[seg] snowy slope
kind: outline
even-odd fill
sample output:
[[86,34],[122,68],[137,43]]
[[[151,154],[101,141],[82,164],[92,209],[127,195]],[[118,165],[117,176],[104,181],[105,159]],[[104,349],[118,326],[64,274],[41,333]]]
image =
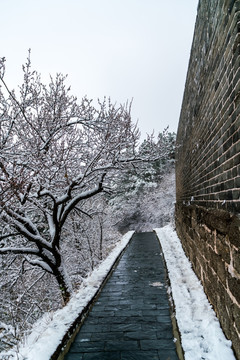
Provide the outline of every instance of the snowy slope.
[[175,192],[175,171],[173,167],[165,174],[159,184],[152,184],[153,186],[146,184],[142,191],[135,194],[129,194],[129,200],[124,199],[120,203],[121,205],[119,210],[116,210],[117,224],[118,230],[123,233],[127,230],[133,230],[142,232],[151,231],[155,227],[162,227],[171,222],[174,216]]
[[[171,225],[168,225],[163,228],[155,230],[160,240],[167,266],[171,285],[171,289],[175,307],[177,323],[181,334],[182,346],[185,353],[185,360],[236,360],[231,349],[231,342],[226,339],[222,331],[218,320],[208,301],[201,285],[199,281],[191,268],[191,264],[184,254],[180,241],[176,233]],[[67,306],[51,314],[47,314],[40,320],[35,325],[30,335],[17,351],[8,352],[7,357],[0,353],[0,359],[23,360],[49,360],[66,332],[74,321],[89,302],[93,298],[119,254],[127,245],[133,233],[129,232],[123,237],[121,241],[106,259],[102,263],[99,267],[92,272],[78,292],[73,295]]]
[[164,257],[166,261],[171,285],[172,294],[175,306],[177,323],[181,334],[182,346],[185,353],[185,360],[234,360],[235,358],[231,348],[231,342],[226,339],[221,328],[218,320],[203,290],[203,287],[192,269],[190,261],[187,258],[182,248],[181,243],[176,233],[170,225],[160,229],[155,229],[163,250]]

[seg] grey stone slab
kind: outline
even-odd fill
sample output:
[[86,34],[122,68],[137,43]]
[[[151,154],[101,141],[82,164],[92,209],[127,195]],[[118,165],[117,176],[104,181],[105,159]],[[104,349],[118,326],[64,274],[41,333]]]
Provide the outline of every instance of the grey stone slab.
[[159,350],[173,350],[175,349],[175,345],[173,341],[169,341],[169,339],[162,339],[160,340],[140,340],[140,346],[142,350],[154,350],[152,349]]
[[108,324],[98,324],[96,325],[90,324],[87,322],[81,327],[80,331],[83,332],[88,332],[86,333],[93,332],[106,332],[110,331],[110,325]]
[[160,323],[167,324],[171,324],[171,322],[172,324],[171,319],[169,314],[164,314],[157,316],[157,321]]
[[153,316],[147,316],[135,317],[136,320],[134,320],[138,323],[145,324],[143,323],[154,324],[156,325],[157,323],[157,315]]
[[121,357],[120,352],[98,352],[96,353],[87,353],[83,355],[83,360],[121,360]]
[[129,297],[131,298],[127,299],[124,299],[119,301],[119,304],[124,306],[129,305],[131,307],[132,306],[134,302],[134,298]]
[[98,317],[89,317],[88,320],[88,324],[95,325],[99,324],[99,322],[100,318]]
[[143,302],[138,302],[131,305],[131,309],[134,310],[143,310],[141,311],[150,310],[154,310],[156,309],[157,311],[157,305],[155,303],[151,304],[143,304]]
[[118,340],[124,340],[124,333],[122,332],[118,332],[110,331],[112,332],[102,333],[92,333],[91,338],[89,338],[93,341],[101,341]]
[[82,342],[91,341],[91,337],[92,333],[80,332],[79,332],[75,338],[75,342]]
[[105,324],[115,324],[124,323],[126,322],[128,318],[125,316],[110,316],[112,317],[102,318],[97,319],[99,320],[99,325],[100,323]]
[[119,309],[119,305],[115,305],[107,304],[106,302],[105,306],[105,310],[108,311],[114,311],[115,312],[120,310],[121,309],[121,305]]
[[[121,300],[123,292],[124,291],[120,290],[122,291],[116,290],[111,287],[112,288],[108,288],[110,289],[108,290],[107,289],[104,291],[108,291],[108,292],[108,296],[105,296],[103,299],[101,296],[101,303],[102,301],[102,300],[109,299],[111,301],[116,301]],[[110,290],[111,292],[110,294],[109,291]]]
[[128,331],[140,331],[142,329],[141,324],[133,323],[122,323],[118,324],[115,324],[111,325],[111,331],[125,332]]
[[121,309],[121,310],[115,313],[115,316],[121,316],[125,315],[124,316],[129,318],[130,317],[142,317],[143,315],[142,310],[132,310],[125,306],[125,309]]
[[170,312],[169,309],[168,303],[167,305],[165,305],[157,304],[157,309],[161,311],[161,313],[164,313],[164,311],[168,313]]
[[105,311],[105,307],[106,301],[105,301],[100,304],[95,304],[95,306],[91,309],[91,313],[94,313],[95,311],[99,312],[103,312]]
[[64,358],[64,360],[83,360],[83,354],[73,353],[75,354],[71,353],[68,353]]
[[126,321],[129,323],[137,324],[141,324],[146,321],[148,321],[142,316],[133,316],[131,317],[132,316],[128,317]]
[[102,341],[95,341],[97,342],[90,341],[80,342],[78,341],[73,343],[70,349],[70,353],[84,353],[100,351],[104,351],[104,342]]
[[159,350],[158,352],[159,356],[159,360],[179,360],[178,356],[175,350]]
[[129,351],[135,350],[139,350],[140,348],[138,342],[139,341],[129,340],[123,341],[115,340],[111,340],[105,343],[105,351],[118,351],[131,350]]
[[91,311],[89,315],[88,314],[88,319],[92,319],[105,317],[114,316],[114,311],[110,311],[106,310],[102,311],[103,310],[99,311],[98,312],[96,307],[95,311]]
[[113,292],[110,296],[102,298],[102,296],[97,303],[95,305],[93,309],[94,311],[96,306],[98,310],[98,308],[105,307],[107,303],[108,304],[114,306],[115,306],[119,305],[119,301],[120,301],[122,295],[117,295],[115,296]]
[[121,360],[159,360],[159,356],[157,351],[153,350],[154,351],[127,351],[121,352]]
[[172,334],[172,324],[170,323],[159,323],[158,321],[157,325],[155,322],[146,322],[141,325],[143,330],[149,330],[153,329],[160,332],[165,332],[165,334],[169,334],[169,332],[171,336]]
[[170,331],[166,331],[162,330],[163,331],[157,331],[157,339],[171,339],[173,342],[174,337],[171,331],[170,329]]
[[125,340],[132,339],[138,340],[157,339],[157,335],[156,331],[152,330],[147,330],[149,331],[138,331],[132,332],[134,331],[125,332],[123,337],[124,337]]
[[144,317],[149,316],[147,317],[152,316],[156,317],[160,314],[159,313],[157,309],[147,309],[143,308],[142,313],[142,314]]
[[109,302],[109,304],[106,304],[105,307],[106,311],[114,311],[114,315],[117,311],[118,312],[122,310],[124,311],[125,310],[130,309],[130,305],[126,304],[120,304],[120,300],[119,303],[116,305],[112,305],[112,302]]

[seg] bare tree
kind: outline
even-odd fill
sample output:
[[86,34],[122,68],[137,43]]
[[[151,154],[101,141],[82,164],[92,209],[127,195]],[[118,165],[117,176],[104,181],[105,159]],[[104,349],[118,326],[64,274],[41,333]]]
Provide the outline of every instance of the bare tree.
[[0,254],[18,254],[31,265],[39,267],[54,276],[59,286],[65,304],[69,300],[72,288],[65,266],[61,250],[61,246],[65,240],[62,235],[65,224],[73,210],[81,211],[81,203],[97,195],[105,190],[112,172],[123,169],[127,164],[137,161],[136,150],[139,134],[137,128],[132,124],[130,115],[131,103],[118,106],[105,99],[95,107],[90,99],[84,98],[79,102],[71,94],[65,83],[66,77],[60,74],[51,79],[48,86],[42,84],[39,74],[31,70],[30,52],[27,61],[23,68],[23,83],[19,88],[18,94],[9,90],[4,78],[5,58],[0,60],[0,80],[2,85],[0,89],[0,240]]

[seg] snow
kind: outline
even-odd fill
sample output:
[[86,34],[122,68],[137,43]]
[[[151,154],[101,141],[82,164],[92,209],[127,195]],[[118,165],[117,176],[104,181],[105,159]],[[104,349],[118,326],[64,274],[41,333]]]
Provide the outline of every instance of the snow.
[[28,262],[33,265],[35,266],[35,265],[39,266],[46,271],[50,273],[52,273],[52,270],[50,266],[45,262],[41,260],[36,260],[38,259],[32,260],[27,258]]
[[175,306],[176,318],[181,335],[182,347],[185,353],[185,360],[236,360],[231,347],[231,341],[226,339],[215,313],[212,308],[204,292],[203,287],[192,269],[191,265],[182,248],[181,243],[176,233],[170,224],[160,229],[154,229],[157,235],[163,250],[164,257],[166,261],[171,287],[173,300]]
[[49,360],[64,336],[67,332],[71,325],[93,298],[97,292],[117,258],[129,242],[134,232],[135,231],[128,231],[122,238],[106,259],[85,279],[79,291],[73,294],[69,302],[64,308],[60,309],[53,313],[47,313],[39,320],[35,323],[31,333],[19,347],[18,351],[12,350],[6,353],[2,352],[0,354],[0,359],[5,359],[5,358],[13,360]]
[[56,232],[56,228],[53,220],[53,216],[49,214],[47,214],[47,216],[49,228],[50,235],[52,240],[54,239]]
[[[201,284],[192,270],[191,264],[185,255],[178,237],[171,224],[159,229],[155,229],[162,247],[168,270],[172,295],[175,307],[176,318],[181,336],[182,345],[185,355],[185,360],[235,360],[230,341],[226,339],[221,328],[218,320],[211,306],[208,301]],[[115,261],[121,252],[127,245],[135,231],[129,231],[121,240],[106,259],[87,277],[78,292],[74,293],[69,302],[65,307],[53,313],[46,313],[34,326],[31,333],[20,346],[18,352],[11,351],[7,353],[7,359],[16,360],[49,360],[63,337],[74,321],[92,299],[98,290]],[[162,287],[161,283],[157,282],[150,285]],[[0,359],[5,359],[4,355],[3,351],[0,355]]]

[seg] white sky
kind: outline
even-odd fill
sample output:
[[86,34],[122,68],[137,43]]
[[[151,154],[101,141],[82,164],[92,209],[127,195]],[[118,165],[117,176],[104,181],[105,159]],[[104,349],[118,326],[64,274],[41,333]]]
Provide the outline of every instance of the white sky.
[[49,74],[54,75],[58,72],[69,75],[68,81],[72,88],[72,93],[80,98],[86,95],[90,98],[95,99],[110,96],[113,102],[123,103],[133,98],[132,119],[138,122],[142,136],[153,131],[157,133],[169,125],[170,131],[176,131],[180,112],[196,16],[198,0],[32,0],[0,0],[0,56],[7,59],[7,68],[5,79],[11,88],[15,88],[22,80],[21,66],[26,60],[28,49],[32,50],[32,67],[42,74],[42,79],[48,83]]

